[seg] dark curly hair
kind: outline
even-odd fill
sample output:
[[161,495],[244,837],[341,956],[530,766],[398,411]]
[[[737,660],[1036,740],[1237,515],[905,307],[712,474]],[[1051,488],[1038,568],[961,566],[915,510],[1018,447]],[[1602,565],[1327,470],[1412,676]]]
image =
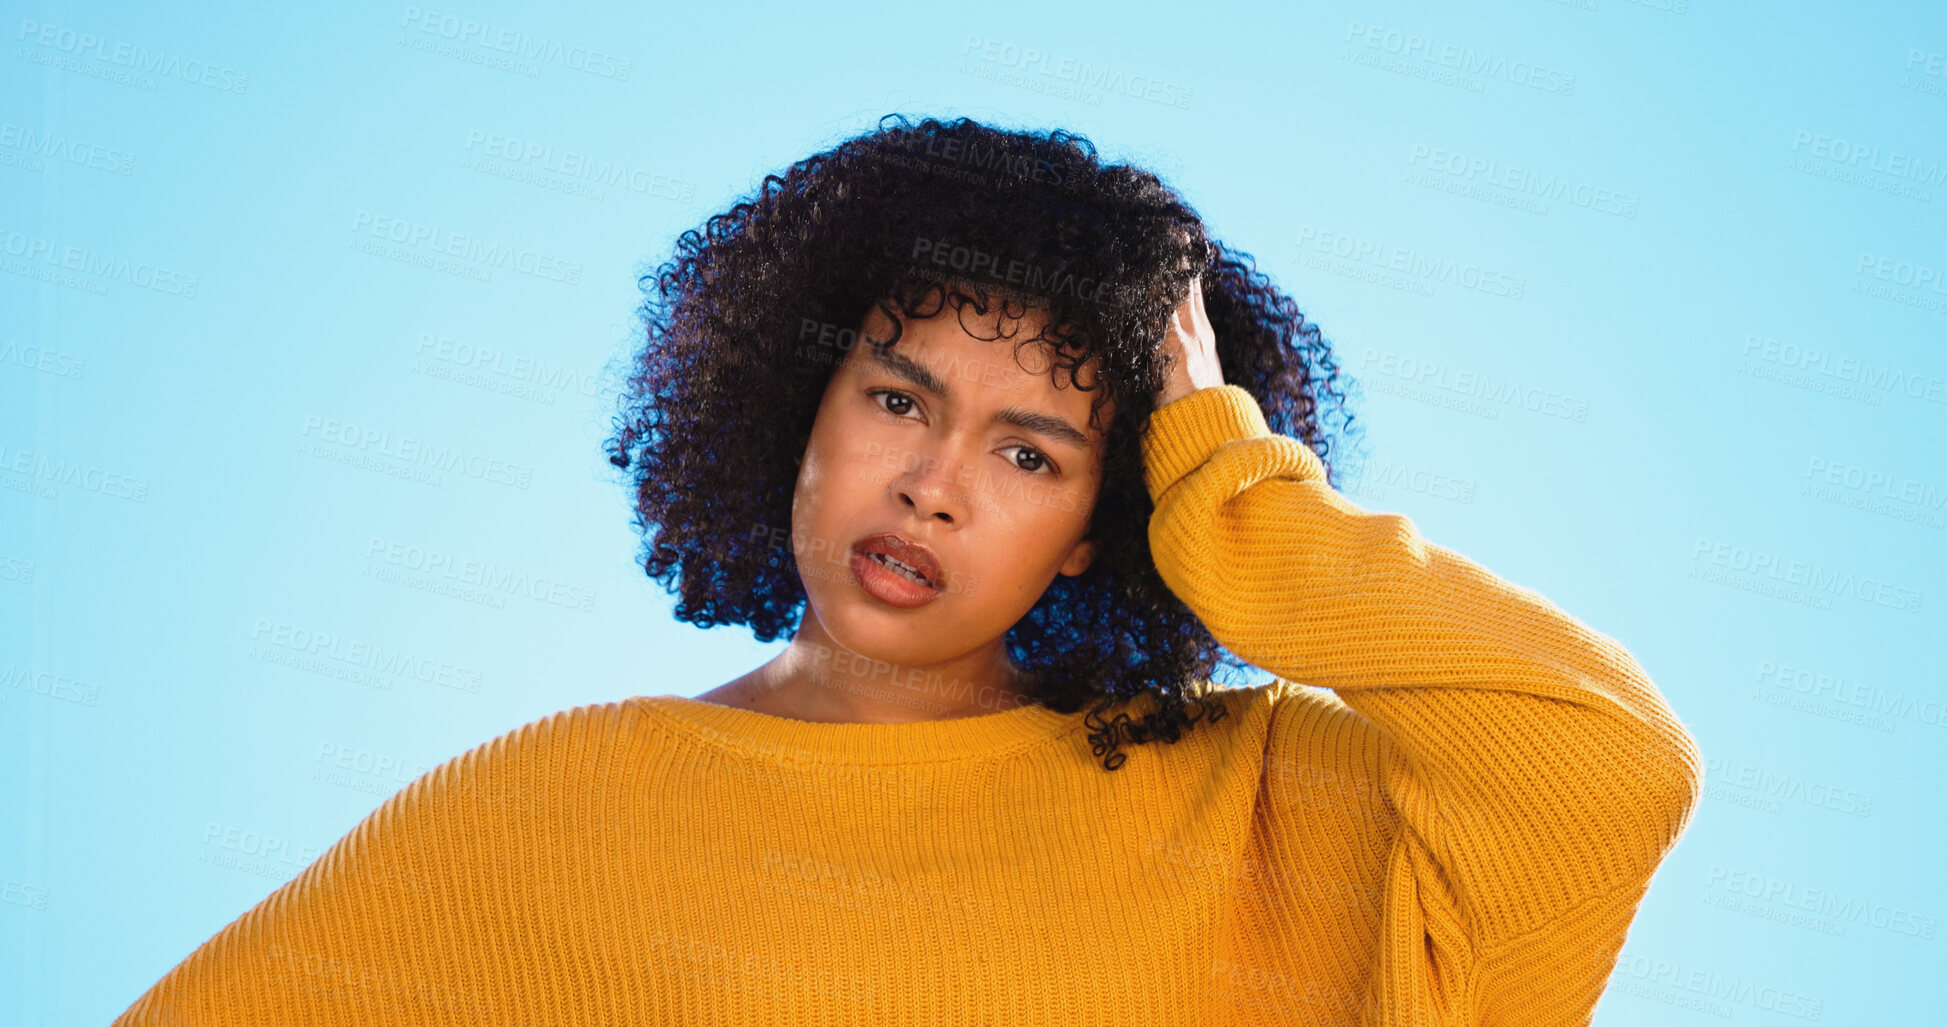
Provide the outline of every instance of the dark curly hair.
[[[1199,274],[1225,380],[1256,396],[1272,431],[1303,439],[1337,480],[1324,415],[1336,411],[1346,440],[1355,434],[1330,343],[1248,255],[1214,241],[1193,209],[1155,175],[1128,164],[1105,164],[1089,139],[1064,131],[1008,131],[976,122],[887,115],[872,130],[766,177],[755,194],[680,235],[670,258],[652,271],[639,270],[641,339],[605,450],[613,466],[632,471],[636,527],[644,537],[640,563],[651,578],[680,597],[674,616],[695,625],[748,624],[759,641],[795,637],[806,596],[792,551],[774,541],[788,525],[799,463],[839,350],[806,339],[855,338],[873,305],[892,320],[896,343],[906,316],[929,317],[947,303],[1019,316],[1030,305],[1048,311],[1040,341],[1069,373],[1097,359],[1095,411],[1113,398],[1102,486],[1088,531],[1098,554],[1084,574],[1058,577],[1004,640],[1038,704],[1069,714],[1092,700],[1090,741],[1109,771],[1124,763],[1117,742],[1175,741],[1206,713],[1214,722],[1227,712],[1202,683],[1220,663],[1243,668],[1158,575],[1147,541],[1151,513],[1140,444],[1167,373],[1158,346],[1172,313]],[[1154,713],[1101,720],[1104,711],[1144,693],[1157,699]]]

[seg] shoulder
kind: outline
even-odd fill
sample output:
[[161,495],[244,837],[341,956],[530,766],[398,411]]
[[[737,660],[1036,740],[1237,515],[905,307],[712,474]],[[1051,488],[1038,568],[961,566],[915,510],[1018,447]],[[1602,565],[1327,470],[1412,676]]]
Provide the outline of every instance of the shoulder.
[[[1346,704],[1331,690],[1277,677],[1263,684],[1227,686],[1208,681],[1190,696],[1190,709],[1195,712],[1201,699],[1202,711],[1197,713],[1199,728],[1208,723],[1214,734],[1223,735],[1230,745],[1260,746],[1268,760],[1327,759],[1378,765],[1384,736],[1377,726]],[[1136,718],[1155,708],[1154,698],[1145,693],[1123,707]],[[1214,707],[1222,705],[1224,713],[1216,714]]]
[[535,831],[583,819],[588,805],[603,802],[600,785],[613,761],[613,745],[624,740],[630,714],[621,701],[577,706],[537,717],[487,740],[430,769],[389,797],[291,883],[301,889],[330,889],[339,875],[367,876],[385,867],[391,875],[423,885],[451,876],[451,860],[463,858],[483,838],[509,844],[535,836]]
[[551,794],[568,794],[573,790],[549,788],[549,781],[572,782],[586,777],[593,764],[627,742],[635,716],[624,700],[578,705],[539,716],[481,742],[425,772],[393,796],[387,806],[436,808],[448,814],[466,810],[478,813],[529,813],[547,804]]
[[1198,696],[1226,704],[1232,715],[1241,715],[1246,719],[1260,717],[1287,732],[1300,729],[1336,728],[1377,733],[1377,728],[1346,704],[1333,691],[1321,687],[1304,685],[1283,677],[1273,677],[1270,681],[1249,686],[1223,686],[1208,682]]
[[1270,713],[1265,748],[1265,781],[1274,798],[1288,800],[1316,792],[1331,796],[1339,805],[1349,801],[1361,805],[1379,800],[1387,751],[1387,739],[1378,726],[1345,703],[1334,691],[1279,678],[1268,688]]
[[[582,705],[534,718],[437,765],[393,794],[305,868],[209,939],[141,996],[116,1023],[373,1023],[370,995],[342,989],[315,989],[318,966],[371,974],[371,968],[424,966],[454,951],[455,940],[497,938],[509,923],[542,924],[541,892],[509,885],[544,873],[563,850],[597,852],[607,840],[598,835],[611,821],[585,815],[587,806],[604,801],[598,784],[617,778],[606,742],[626,738],[628,710],[614,702]],[[419,996],[434,1007],[406,1007],[397,1022],[458,1022],[455,1015],[485,1018],[486,998],[464,981]]]
[[539,716],[480,743],[449,761],[447,765],[481,769],[523,765],[569,757],[590,747],[620,740],[631,725],[633,715],[625,700],[578,705]]
[[[1398,760],[1380,729],[1328,689],[1276,677],[1266,683],[1231,687],[1208,682],[1196,695],[1207,705],[1194,730],[1184,736],[1185,745],[1163,746],[1162,764],[1173,772],[1235,776],[1233,783],[1241,787],[1251,781],[1250,793],[1288,829],[1312,830],[1342,819],[1348,832],[1352,825],[1390,824],[1393,814],[1388,760]],[[1213,718],[1209,706],[1222,703],[1227,713]]]
[[1349,706],[1334,692],[1327,688],[1306,685],[1281,677],[1265,687],[1274,725],[1288,737],[1326,733],[1348,735],[1344,741],[1374,746],[1384,736],[1377,726]]
[[507,756],[535,756],[553,752],[564,745],[611,740],[628,729],[634,715],[625,699],[579,705],[539,716],[483,743],[479,748]]
[[454,836],[458,833],[532,826],[536,819],[556,819],[570,807],[597,800],[595,784],[615,762],[614,750],[628,741],[631,715],[623,701],[579,705],[537,717],[480,743],[421,774],[376,809],[342,844],[365,832],[371,839],[410,844],[419,835]]

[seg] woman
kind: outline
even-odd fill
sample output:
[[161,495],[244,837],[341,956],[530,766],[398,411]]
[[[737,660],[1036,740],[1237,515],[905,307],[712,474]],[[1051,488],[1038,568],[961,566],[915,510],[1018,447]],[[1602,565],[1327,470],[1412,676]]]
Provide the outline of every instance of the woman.
[[[609,452],[633,477],[647,573],[679,594],[678,618],[791,639],[778,657],[697,697],[641,696],[554,713],[458,756],[396,794],[310,867],[203,945],[134,1004],[118,1023],[1333,1023],[1586,1023],[1654,871],[1689,823],[1703,773],[1695,744],[1631,654],[1554,605],[1421,536],[1408,517],[1360,510],[1330,486],[1325,411],[1343,408],[1330,350],[1315,325],[1152,174],[1102,162],[1085,139],[889,117],[878,129],[800,162],[695,233],[645,283],[645,340]],[[1221,688],[1209,676],[1221,660],[1270,670],[1270,684]]]

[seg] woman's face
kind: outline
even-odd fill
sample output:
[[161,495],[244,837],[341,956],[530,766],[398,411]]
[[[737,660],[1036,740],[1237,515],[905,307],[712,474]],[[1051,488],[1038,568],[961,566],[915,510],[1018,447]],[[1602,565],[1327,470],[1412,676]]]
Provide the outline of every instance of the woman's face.
[[[1004,634],[1032,608],[1058,574],[1078,575],[1089,567],[1095,544],[1084,540],[1100,485],[1103,435],[1089,419],[1093,393],[1074,388],[1063,370],[1055,382],[1046,345],[1034,342],[1015,355],[1017,340],[1038,336],[1047,315],[1036,308],[1019,320],[946,306],[932,319],[905,318],[902,338],[882,355],[869,341],[889,338],[893,322],[873,307],[823,395],[796,484],[792,515],[794,552],[810,605],[801,633],[903,667],[938,666],[1001,644]],[[854,549],[866,540],[891,533],[927,550],[936,566],[922,566],[932,587],[914,584]],[[908,552],[906,562],[924,564],[925,558]]]

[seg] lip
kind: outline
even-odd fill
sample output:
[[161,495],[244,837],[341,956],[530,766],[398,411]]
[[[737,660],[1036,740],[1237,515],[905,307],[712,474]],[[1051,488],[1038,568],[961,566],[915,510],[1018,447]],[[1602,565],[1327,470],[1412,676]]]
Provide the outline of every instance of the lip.
[[919,584],[882,565],[864,552],[853,550],[848,563],[852,577],[861,590],[870,597],[890,607],[905,610],[915,610],[934,602],[944,594],[943,590]]
[[879,553],[890,556],[914,568],[937,590],[944,590],[944,574],[937,560],[927,548],[894,532],[882,532],[862,538],[853,544],[852,548],[855,553]]

